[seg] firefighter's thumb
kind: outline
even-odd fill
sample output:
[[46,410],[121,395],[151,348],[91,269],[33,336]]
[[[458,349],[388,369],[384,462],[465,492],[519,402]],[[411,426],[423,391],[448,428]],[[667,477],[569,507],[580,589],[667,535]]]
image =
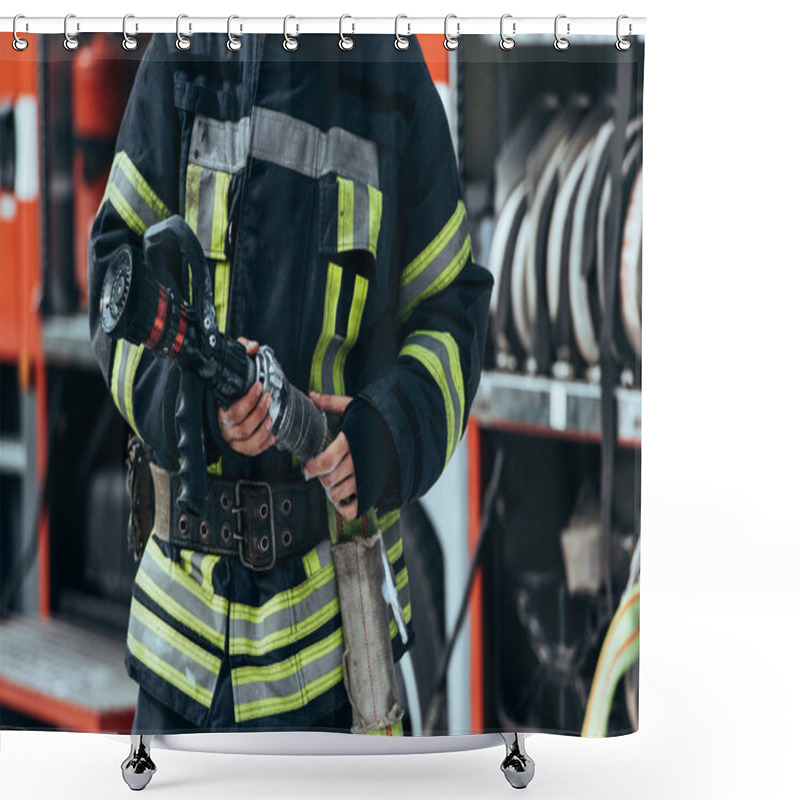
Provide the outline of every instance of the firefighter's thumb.
[[341,396],[317,393],[312,391],[309,395],[316,405],[324,411],[339,416],[343,415],[346,408],[352,402],[353,398],[348,396]]

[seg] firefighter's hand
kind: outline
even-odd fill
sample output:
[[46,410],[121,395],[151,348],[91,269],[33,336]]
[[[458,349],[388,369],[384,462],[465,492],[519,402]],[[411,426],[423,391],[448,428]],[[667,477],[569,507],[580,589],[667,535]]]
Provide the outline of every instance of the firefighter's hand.
[[[257,380],[249,391],[226,410],[218,409],[218,423],[222,437],[232,450],[243,455],[255,456],[265,451],[274,444],[275,439],[271,432],[272,420],[268,413],[272,399],[270,395],[265,393],[261,383]],[[258,350],[259,344],[241,337],[237,340],[244,345],[249,356],[254,356]]]
[[[358,513],[357,491],[354,465],[345,433],[341,432],[337,436],[321,454],[307,463],[304,468],[304,475],[307,480],[315,477],[319,478],[326,491],[327,496],[334,505],[338,513],[348,521],[355,519]],[[319,408],[330,413],[341,416],[351,401],[351,397],[320,394],[310,392],[311,398]]]

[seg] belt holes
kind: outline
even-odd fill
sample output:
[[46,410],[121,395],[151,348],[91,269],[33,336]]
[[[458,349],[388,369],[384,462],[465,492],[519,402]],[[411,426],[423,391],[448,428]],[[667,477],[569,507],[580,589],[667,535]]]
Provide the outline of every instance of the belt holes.
[[281,504],[281,512],[284,516],[288,516],[292,510],[292,501],[288,498],[284,498]]
[[201,538],[205,540],[209,538],[211,533],[210,523],[206,520],[203,520],[200,525],[200,534]]
[[220,497],[220,504],[223,511],[228,512],[231,508],[231,495],[227,492],[223,492]]
[[269,509],[267,503],[262,503],[258,509],[258,513],[261,519],[266,519],[268,515]]
[[289,528],[284,528],[281,533],[281,539],[284,546],[287,547],[291,544],[293,536],[292,537],[292,532]]
[[232,536],[232,528],[228,523],[224,523],[221,528],[221,537],[223,542],[227,543],[231,540]]
[[178,526],[179,532],[184,537],[188,535],[190,524],[188,516],[186,514],[182,514],[179,518],[178,522]]
[[259,548],[261,552],[266,552],[269,548],[269,536],[265,535],[260,538],[259,543]]

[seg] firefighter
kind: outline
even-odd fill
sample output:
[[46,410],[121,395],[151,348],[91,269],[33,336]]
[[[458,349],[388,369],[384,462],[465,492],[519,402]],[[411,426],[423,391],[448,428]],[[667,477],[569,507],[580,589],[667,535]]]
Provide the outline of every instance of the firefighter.
[[[238,54],[227,51],[224,36],[194,35],[190,51],[178,51],[169,37],[156,35],[142,61],[119,134],[114,162],[89,246],[90,323],[93,346],[113,400],[153,462],[156,517],[135,578],[127,638],[126,667],[140,688],[134,731],[143,734],[177,731],[351,729],[352,717],[343,678],[341,619],[331,552],[331,527],[362,526],[376,508],[405,624],[411,630],[408,578],[398,526],[400,507],[429,490],[450,459],[463,433],[479,378],[491,286],[490,273],[474,264],[447,121],[417,44],[399,54],[391,37],[360,37],[353,52],[341,52],[334,37],[305,36],[297,53],[283,50],[281,37],[250,36]],[[323,453],[304,465],[272,445],[270,399],[258,383],[240,400],[222,410],[210,390],[204,397],[208,487],[203,524],[183,522],[175,507],[177,455],[174,408],[180,373],[175,363],[103,333],[98,318],[100,285],[117,247],[131,245],[137,268],[143,266],[142,237],[147,228],[175,213],[182,215],[200,240],[212,274],[219,329],[254,350],[268,343],[292,383],[310,395],[338,427]],[[237,522],[243,518],[245,535],[274,557],[268,569],[257,569],[236,551]],[[397,661],[414,639],[390,621],[393,657]],[[401,721],[382,732],[402,734]]]

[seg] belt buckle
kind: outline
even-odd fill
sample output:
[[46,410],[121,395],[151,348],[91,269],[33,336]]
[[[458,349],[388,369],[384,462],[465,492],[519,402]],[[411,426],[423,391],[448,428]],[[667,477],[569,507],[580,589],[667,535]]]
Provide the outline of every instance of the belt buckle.
[[[240,561],[246,568],[258,572],[266,572],[273,569],[277,561],[277,551],[273,507],[273,498],[272,489],[270,483],[246,480],[237,480],[234,487],[234,507],[230,510],[236,516],[236,532],[232,537],[238,541],[238,548]],[[270,562],[265,566],[259,566],[248,560],[246,550],[247,538],[243,519],[246,509],[241,500],[241,488],[249,486],[256,487],[261,490],[266,489],[268,497],[268,505],[267,514],[264,518],[269,517],[269,535],[265,534],[259,541],[259,547],[265,538],[268,546],[261,548],[264,552],[271,549],[270,556]]]

